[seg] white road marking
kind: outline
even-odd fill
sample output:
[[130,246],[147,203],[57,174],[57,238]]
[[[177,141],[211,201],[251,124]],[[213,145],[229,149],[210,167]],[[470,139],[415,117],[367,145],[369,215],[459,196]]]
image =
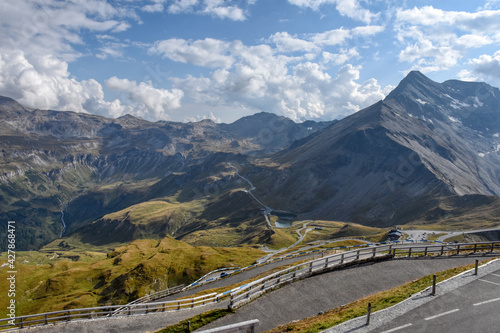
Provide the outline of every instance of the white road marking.
[[409,323],[404,325],[388,330],[387,330],[381,333],[388,333],[392,332],[405,328],[412,326],[412,325],[413,324]]
[[450,314],[461,310],[457,309],[454,309],[454,310],[449,311],[433,316],[425,318],[426,322],[428,320],[431,320],[445,315]]
[[495,298],[497,299],[493,299],[485,301],[478,303],[473,304],[473,306],[477,306],[493,302],[498,301],[500,301],[500,298]]
[[500,283],[497,283],[482,279],[477,279],[480,281],[485,282],[499,286],[500,286]]
[[492,274],[494,273],[490,274],[497,277],[500,277],[500,275],[496,274]]

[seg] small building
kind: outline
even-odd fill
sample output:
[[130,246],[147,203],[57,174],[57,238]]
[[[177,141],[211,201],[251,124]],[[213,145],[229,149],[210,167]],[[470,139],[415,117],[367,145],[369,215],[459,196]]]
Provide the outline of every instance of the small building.
[[391,241],[396,241],[400,239],[402,235],[402,230],[399,228],[394,228],[390,230],[388,234],[388,240]]

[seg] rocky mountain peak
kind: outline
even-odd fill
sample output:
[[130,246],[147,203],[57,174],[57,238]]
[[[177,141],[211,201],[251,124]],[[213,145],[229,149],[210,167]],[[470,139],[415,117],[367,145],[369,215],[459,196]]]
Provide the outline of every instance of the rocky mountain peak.
[[292,200],[286,195],[282,201],[285,209],[294,209],[314,217],[329,215],[333,218],[371,223],[376,220],[384,224],[419,218],[413,209],[417,203],[438,202],[441,197],[471,195],[500,196],[500,173],[497,168],[500,163],[500,105],[498,89],[483,83],[452,81],[438,83],[415,71],[410,73],[384,100],[354,114],[317,133],[314,137],[303,144],[275,155],[274,162],[287,166],[285,177],[280,173],[273,179],[276,189],[269,197],[277,198],[277,193],[301,193]]
[[8,114],[12,112],[18,112],[25,111],[28,109],[13,99],[8,97],[2,96],[0,96],[0,112]]
[[439,83],[433,81],[420,72],[418,71],[411,71],[399,84],[387,97],[386,99],[397,99],[403,97],[414,99],[420,99],[425,98],[433,91],[435,95],[435,93],[441,90]]
[[384,102],[391,110],[397,110],[399,115],[405,114],[429,123],[436,120],[441,122],[464,127],[487,134],[494,134],[500,132],[500,90],[485,83],[475,82],[466,82],[455,80],[451,80],[440,83],[433,81],[418,71],[413,71],[387,96]]

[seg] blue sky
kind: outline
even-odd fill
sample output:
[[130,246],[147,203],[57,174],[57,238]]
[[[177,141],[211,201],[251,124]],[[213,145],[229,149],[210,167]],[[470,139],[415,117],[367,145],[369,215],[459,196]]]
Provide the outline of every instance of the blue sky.
[[296,121],[339,119],[383,99],[411,69],[417,69],[439,82],[449,79],[484,81],[500,87],[500,0],[471,1],[379,0],[120,0],[112,1],[2,0],[0,6],[0,95],[9,96],[30,107],[93,113],[113,117],[130,114],[152,120],[196,121],[207,118],[220,122],[231,122],[243,116],[263,111],[284,115]]

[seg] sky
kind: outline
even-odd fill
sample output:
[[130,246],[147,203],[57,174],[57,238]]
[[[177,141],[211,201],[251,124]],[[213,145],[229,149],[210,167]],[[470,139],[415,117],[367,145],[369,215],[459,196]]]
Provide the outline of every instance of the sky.
[[42,109],[67,110],[117,117],[129,114],[149,120],[194,121],[205,119],[228,123],[245,116],[264,111],[286,116],[296,121],[341,119],[384,98],[411,70],[419,70],[438,83],[450,79],[487,82],[495,87],[500,87],[500,0],[468,1],[382,0],[131,0],[0,0],[0,95],[14,98],[25,106]]

